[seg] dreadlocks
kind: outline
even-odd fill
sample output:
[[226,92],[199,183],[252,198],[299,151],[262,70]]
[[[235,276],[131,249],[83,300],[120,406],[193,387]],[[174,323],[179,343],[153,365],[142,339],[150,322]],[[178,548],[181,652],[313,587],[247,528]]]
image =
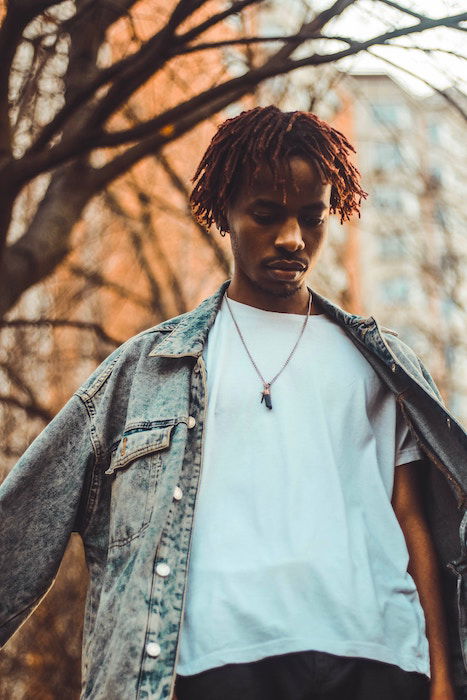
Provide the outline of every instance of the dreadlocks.
[[197,220],[208,228],[214,222],[224,235],[228,231],[227,206],[235,197],[242,182],[246,181],[250,184],[262,164],[266,163],[272,172],[274,185],[285,189],[285,174],[290,170],[290,157],[297,155],[315,163],[322,173],[324,181],[331,182],[330,213],[339,212],[341,223],[350,217],[353,211],[359,213],[361,200],[368,195],[359,184],[360,173],[349,159],[349,151],[356,151],[345,136],[312,113],[298,111],[284,113],[275,106],[256,107],[222,123],[205,153],[193,177],[194,187],[190,198],[190,202]]

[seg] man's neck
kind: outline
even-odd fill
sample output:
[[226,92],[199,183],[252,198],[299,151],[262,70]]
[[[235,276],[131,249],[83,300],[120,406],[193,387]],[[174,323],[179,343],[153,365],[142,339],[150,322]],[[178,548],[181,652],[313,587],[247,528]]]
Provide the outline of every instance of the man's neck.
[[[289,296],[278,296],[265,291],[259,288],[255,288],[251,290],[244,289],[233,280],[226,291],[228,298],[243,304],[267,311],[305,315],[308,309],[310,292],[305,285],[294,294]],[[322,312],[312,303],[310,314],[318,314]]]

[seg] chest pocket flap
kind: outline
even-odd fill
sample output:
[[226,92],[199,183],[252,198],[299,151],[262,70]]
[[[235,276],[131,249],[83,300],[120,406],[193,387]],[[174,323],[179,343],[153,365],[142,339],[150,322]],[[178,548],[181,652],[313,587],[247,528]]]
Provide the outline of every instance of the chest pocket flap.
[[123,546],[137,538],[150,523],[157,495],[157,489],[163,465],[163,451],[169,447],[174,423],[149,427],[143,426],[126,430],[110,457],[110,464],[105,474],[110,475],[110,508],[109,547]]
[[174,425],[157,426],[149,429],[135,430],[129,431],[123,436],[112,455],[110,461],[110,466],[104,473],[110,475],[116,470],[124,468],[133,461],[148,454],[166,449],[170,443],[171,432],[174,426]]

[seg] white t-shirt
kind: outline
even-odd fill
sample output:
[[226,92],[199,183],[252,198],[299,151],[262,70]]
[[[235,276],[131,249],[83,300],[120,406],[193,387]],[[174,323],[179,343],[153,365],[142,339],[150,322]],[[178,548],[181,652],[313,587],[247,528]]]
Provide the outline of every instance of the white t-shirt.
[[[409,433],[393,396],[342,329],[323,315],[310,316],[305,332],[290,362],[271,388],[272,411],[260,403],[262,386],[235,329],[224,299],[209,335],[205,353],[208,387],[208,405],[202,472],[195,513],[184,615],[177,672],[184,676],[229,663],[251,662],[272,655],[309,650],[379,660],[430,676],[429,658],[424,616],[413,579],[407,572],[408,554],[405,540],[391,504],[395,467],[422,457]],[[300,332],[305,316],[260,310],[228,299],[253,358],[266,380],[270,380],[284,363]]]

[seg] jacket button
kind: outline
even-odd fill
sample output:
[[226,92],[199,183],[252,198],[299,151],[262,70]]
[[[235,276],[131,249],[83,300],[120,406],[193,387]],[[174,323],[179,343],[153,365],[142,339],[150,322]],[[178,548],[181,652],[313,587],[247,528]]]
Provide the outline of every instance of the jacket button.
[[159,656],[161,652],[161,648],[159,644],[155,642],[151,642],[146,645],[146,651],[149,656],[154,658]]
[[164,577],[168,576],[169,575],[171,570],[168,564],[161,562],[156,565],[156,572],[159,576]]
[[391,365],[391,369],[393,373],[397,371],[396,370],[397,368],[395,363],[394,363]]
[[187,426],[188,424],[188,428],[192,428],[195,426],[196,422],[195,418],[193,416],[189,416]]
[[173,494],[173,499],[177,501],[181,500],[183,496],[183,492],[181,488],[178,486],[176,487],[175,488]]

